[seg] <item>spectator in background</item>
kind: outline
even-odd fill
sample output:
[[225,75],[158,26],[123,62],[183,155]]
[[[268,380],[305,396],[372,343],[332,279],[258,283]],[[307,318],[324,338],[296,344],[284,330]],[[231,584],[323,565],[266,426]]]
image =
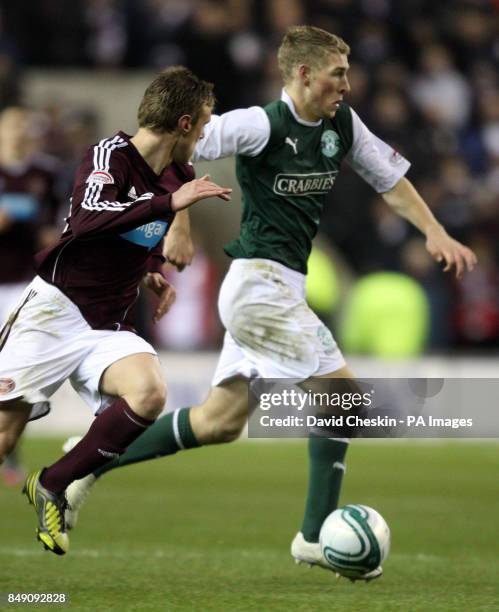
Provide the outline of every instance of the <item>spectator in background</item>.
[[360,23],[356,29],[356,38],[353,49],[356,59],[364,65],[371,67],[380,65],[394,56],[394,51],[389,30],[385,24],[379,21],[365,20]]
[[475,347],[484,347],[497,348],[499,341],[499,272],[493,250],[489,242],[478,236],[471,244],[480,259],[480,266],[476,274],[467,279],[462,285],[455,285],[455,300],[453,312],[453,319],[457,344]]
[[478,111],[480,120],[480,136],[485,156],[491,161],[497,163],[499,160],[499,88],[486,91],[479,101]]
[[3,11],[0,11],[0,109],[4,108],[10,105],[18,104],[20,99],[20,86],[19,79],[20,75],[19,58],[19,51],[17,45],[14,41],[8,34],[5,28]]
[[414,124],[414,114],[409,103],[400,90],[390,87],[383,87],[370,97],[370,110],[369,114],[372,130],[401,154],[415,160],[413,164],[418,164],[418,171],[421,171],[419,165],[425,161],[417,142],[417,130]]
[[473,205],[475,189],[474,180],[468,167],[460,156],[452,156],[442,160],[440,167],[440,197],[437,205],[437,209],[440,219],[451,228],[453,233],[463,239],[472,220],[475,211]]
[[442,45],[433,45],[424,49],[421,57],[420,70],[411,88],[412,97],[425,119],[457,129],[461,128],[468,122],[471,112],[471,104],[472,100],[470,86],[464,78],[456,69],[449,51]]
[[[57,167],[55,160],[39,154],[34,147],[32,128],[32,112],[20,107],[8,107],[0,115],[0,330],[18,302],[27,284],[33,275],[32,259],[35,252],[47,246],[56,239],[57,231],[55,224],[59,203],[55,190]],[[10,485],[20,483],[24,477],[24,473],[15,454],[11,454],[2,467],[2,474],[5,482]]]
[[232,17],[237,17],[237,13],[228,1],[212,0],[199,0],[192,4],[192,11],[184,26],[178,30],[173,40],[179,45],[182,50],[183,61],[201,78],[214,81],[218,101],[217,110],[222,112],[241,105],[241,93],[244,89],[243,75],[237,70],[234,60],[230,53],[230,45],[232,37],[238,26],[237,19],[233,20]]
[[351,91],[349,95],[353,107],[358,108],[359,116],[369,116],[370,101],[368,99],[371,86],[371,81],[369,72],[360,64],[353,61],[350,66],[349,75],[349,79],[351,86]]
[[123,4],[120,0],[87,0],[85,8],[85,21],[88,27],[87,54],[97,66],[113,68],[123,64],[126,53],[128,39],[126,17]]
[[[48,113],[42,110],[37,115],[39,138],[43,144],[44,149],[52,150],[60,160],[60,168],[57,187],[58,191],[66,201],[71,192],[76,172],[81,159],[91,143],[98,141],[99,137],[99,123],[95,112],[87,109],[77,109],[67,110],[59,109],[59,111]],[[64,212],[65,216],[69,208],[69,201]]]
[[37,151],[33,149],[30,128],[31,112],[20,107],[8,107],[0,115],[0,306],[0,318],[4,320],[34,273],[32,259],[35,252],[49,245],[55,240],[57,233],[54,222],[57,217],[59,202],[54,190],[58,167],[57,162],[50,157],[37,155]]
[[[484,0],[481,7],[478,2],[457,2],[450,3],[458,6],[448,6],[445,15],[442,20],[444,27],[449,30],[450,45],[455,55],[459,60],[460,67],[470,73],[476,61],[487,60],[493,57],[497,60],[499,56],[499,51],[497,47],[497,30],[494,15],[490,13],[494,10],[494,2]],[[496,1],[495,6],[496,13],[498,9]]]

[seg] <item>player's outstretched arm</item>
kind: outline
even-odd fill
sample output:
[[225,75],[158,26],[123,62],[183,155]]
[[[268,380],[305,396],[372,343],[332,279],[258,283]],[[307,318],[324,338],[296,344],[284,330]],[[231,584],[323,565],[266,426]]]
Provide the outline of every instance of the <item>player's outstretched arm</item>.
[[182,271],[186,266],[191,264],[194,254],[194,248],[190,231],[190,222],[188,210],[183,210],[176,214],[175,218],[164,240],[163,254],[167,261],[176,267],[178,271]]
[[404,177],[400,179],[392,189],[382,194],[385,201],[396,213],[409,221],[421,231],[426,237],[426,249],[437,262],[445,262],[445,272],[455,269],[456,277],[461,278],[465,269],[472,271],[478,261],[473,251],[448,235],[444,227],[440,225],[427,205],[409,180]]
[[197,202],[212,197],[218,197],[229,202],[232,189],[227,187],[222,187],[211,181],[208,174],[199,179],[195,179],[186,183],[180,188],[172,194],[171,203],[171,207],[172,211],[177,212],[185,209]]

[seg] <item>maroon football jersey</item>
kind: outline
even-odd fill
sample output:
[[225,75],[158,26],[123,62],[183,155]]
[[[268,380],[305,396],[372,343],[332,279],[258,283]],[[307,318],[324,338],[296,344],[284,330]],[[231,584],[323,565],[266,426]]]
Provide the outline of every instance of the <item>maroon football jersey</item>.
[[134,329],[134,306],[138,298],[140,282],[147,272],[160,271],[165,260],[162,254],[163,238],[174,217],[171,208],[171,193],[195,177],[191,164],[180,165],[173,163],[158,176],[141,156],[126,134],[120,132],[113,137],[105,139],[90,148],[77,172],[67,224],[57,244],[42,251],[36,257],[37,272],[44,280],[56,286],[75,303],[90,326],[95,329]]
[[4,230],[0,230],[0,284],[17,283],[29,280],[33,275],[33,256],[40,247],[38,243],[38,233],[42,226],[55,224],[59,203],[54,187],[57,167],[55,161],[50,158],[31,159],[16,166],[0,166],[0,210],[9,218],[9,224]]

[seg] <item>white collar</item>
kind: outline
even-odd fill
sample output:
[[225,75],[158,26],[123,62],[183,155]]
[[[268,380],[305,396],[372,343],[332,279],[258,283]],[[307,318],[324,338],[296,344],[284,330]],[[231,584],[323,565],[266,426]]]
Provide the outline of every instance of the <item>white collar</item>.
[[306,126],[312,127],[316,127],[321,125],[322,121],[321,119],[317,121],[307,121],[299,117],[296,111],[295,106],[293,101],[289,95],[283,87],[281,94],[281,100],[287,104],[295,120],[299,123]]

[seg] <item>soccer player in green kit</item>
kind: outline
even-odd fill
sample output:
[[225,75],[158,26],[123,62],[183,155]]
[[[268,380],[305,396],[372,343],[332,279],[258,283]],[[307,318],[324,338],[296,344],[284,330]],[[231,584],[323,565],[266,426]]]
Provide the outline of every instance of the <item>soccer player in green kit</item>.
[[[472,251],[450,237],[405,176],[410,163],[370,132],[344,100],[350,88],[347,75],[349,46],[338,37],[316,27],[298,26],[288,29],[277,55],[284,82],[281,99],[266,106],[235,110],[220,116],[213,116],[195,150],[193,161],[214,159],[236,155],[237,176],[244,196],[240,236],[224,248],[233,261],[220,290],[219,312],[227,333],[208,397],[202,405],[179,409],[159,420],[129,447],[123,455],[84,480],[73,483],[67,492],[69,504],[68,526],[74,525],[77,512],[96,477],[116,467],[174,453],[178,450],[235,440],[242,431],[248,416],[248,380],[252,377],[306,379],[310,377],[354,378],[330,332],[310,309],[305,300],[305,282],[308,258],[327,194],[331,188],[344,160],[381,195],[393,210],[416,226],[426,237],[426,248],[432,257],[460,277],[466,268],[471,271],[477,261]],[[349,440],[310,435],[309,442],[309,484],[303,524],[293,540],[290,551],[295,560],[329,568],[321,554],[318,538],[323,519],[337,507]],[[381,576],[381,567],[363,576],[364,581]]]

